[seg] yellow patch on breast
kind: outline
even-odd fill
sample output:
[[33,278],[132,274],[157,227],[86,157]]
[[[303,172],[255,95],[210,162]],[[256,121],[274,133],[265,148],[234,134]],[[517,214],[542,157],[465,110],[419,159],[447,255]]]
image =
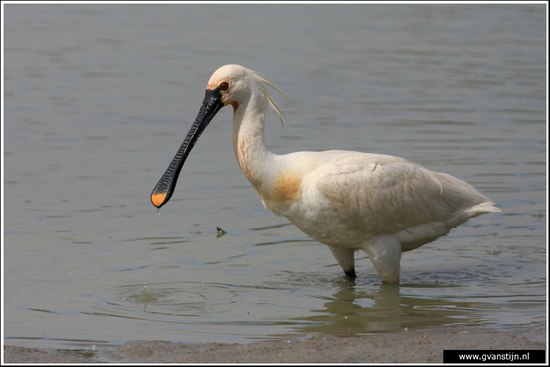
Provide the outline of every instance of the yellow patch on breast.
[[286,173],[278,176],[275,185],[272,195],[270,195],[272,200],[279,201],[285,201],[294,200],[301,194],[302,184],[302,180],[299,174],[292,173]]

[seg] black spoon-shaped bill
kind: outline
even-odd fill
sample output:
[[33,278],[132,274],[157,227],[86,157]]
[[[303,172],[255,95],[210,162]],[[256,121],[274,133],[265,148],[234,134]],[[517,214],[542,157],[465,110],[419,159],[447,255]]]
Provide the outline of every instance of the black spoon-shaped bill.
[[173,159],[163,175],[156,185],[151,194],[151,202],[155,207],[160,208],[169,201],[175,189],[180,172],[187,157],[202,133],[212,119],[216,114],[224,105],[221,99],[221,94],[219,87],[215,89],[206,89],[205,96],[197,116],[187,135]]

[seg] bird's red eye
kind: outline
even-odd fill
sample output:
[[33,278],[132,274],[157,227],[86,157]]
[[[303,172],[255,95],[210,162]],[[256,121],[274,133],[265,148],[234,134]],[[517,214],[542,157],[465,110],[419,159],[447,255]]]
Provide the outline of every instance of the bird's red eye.
[[222,82],[219,86],[222,91],[224,91],[228,89],[229,88],[229,84],[226,82]]

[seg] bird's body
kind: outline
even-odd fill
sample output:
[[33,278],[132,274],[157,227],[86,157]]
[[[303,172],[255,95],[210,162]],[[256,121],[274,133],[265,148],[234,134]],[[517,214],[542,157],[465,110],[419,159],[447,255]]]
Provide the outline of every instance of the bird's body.
[[[264,86],[273,86],[254,72],[238,65],[226,65],[215,72],[208,83],[207,94],[196,121],[174,160],[152,194],[152,203],[159,207],[166,203],[172,194],[178,174],[188,153],[211,118],[208,108],[216,111],[229,104],[234,107],[233,128],[233,147],[240,167],[260,197],[265,207],[277,215],[286,217],[300,229],[315,240],[328,245],[340,265],[348,276],[355,277],[354,252],[361,249],[366,252],[385,282],[399,282],[399,273],[401,252],[411,250],[445,235],[453,228],[478,215],[500,211],[491,200],[479,193],[468,183],[447,174],[433,172],[405,159],[387,155],[335,150],[319,152],[299,152],[282,155],[273,154],[267,148],[264,141],[265,115],[270,103],[283,122],[283,115]],[[207,115],[206,125],[202,120],[201,115]],[[212,101],[219,99],[217,106]]]

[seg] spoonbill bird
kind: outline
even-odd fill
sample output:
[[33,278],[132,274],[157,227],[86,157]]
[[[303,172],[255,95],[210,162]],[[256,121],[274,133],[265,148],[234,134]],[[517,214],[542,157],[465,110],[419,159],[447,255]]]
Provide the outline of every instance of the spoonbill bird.
[[276,155],[269,151],[264,142],[265,115],[270,104],[284,124],[285,117],[265,86],[270,86],[284,96],[282,92],[255,72],[239,65],[226,65],[214,72],[207,85],[205,96],[196,119],[171,163],[151,193],[151,202],[158,208],[167,203],[173,194],[179,174],[186,159],[201,134],[218,111],[224,106],[231,105],[234,111],[232,131],[233,147],[239,166],[257,192],[265,207],[276,215],[286,217],[301,230],[317,241],[327,245],[347,276],[355,278],[354,254],[356,250],[365,250],[384,282],[399,283],[401,252],[413,250],[446,234],[453,228],[478,215],[500,211],[492,201],[466,182],[444,173],[433,172],[405,159],[387,155],[336,150],[317,152],[297,152],[284,155]]

